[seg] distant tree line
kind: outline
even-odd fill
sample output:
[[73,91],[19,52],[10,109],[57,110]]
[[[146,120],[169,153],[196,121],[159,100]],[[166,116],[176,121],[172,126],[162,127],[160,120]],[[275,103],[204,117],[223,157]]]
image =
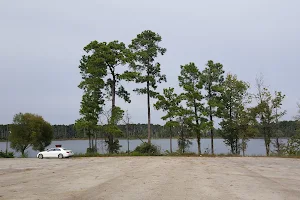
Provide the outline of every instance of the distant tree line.
[[[88,139],[87,132],[83,130],[77,130],[74,124],[69,125],[52,125],[53,135],[53,139]],[[296,121],[281,121],[278,123],[279,127],[279,131],[282,133],[281,138],[289,138],[296,135],[300,129],[300,124]],[[147,132],[148,124],[128,124],[128,135],[130,139],[145,139],[148,137]],[[151,124],[151,129],[153,132],[153,138],[159,139],[160,138],[169,138],[170,136],[169,127],[157,124],[155,125]],[[8,130],[10,130],[11,125],[0,125],[0,140],[6,140],[7,136],[9,135]],[[118,139],[127,138],[127,134],[126,125],[118,125],[118,128],[123,132]],[[180,137],[180,127],[175,127],[173,131],[173,137],[177,138]],[[215,137],[220,138],[222,137],[220,129],[215,129]],[[259,132],[254,138],[263,138],[263,134]],[[205,138],[210,138],[210,132],[206,132],[203,136]],[[99,130],[98,135],[99,138],[103,138],[105,134],[100,132]],[[192,134],[189,138],[193,138]]]

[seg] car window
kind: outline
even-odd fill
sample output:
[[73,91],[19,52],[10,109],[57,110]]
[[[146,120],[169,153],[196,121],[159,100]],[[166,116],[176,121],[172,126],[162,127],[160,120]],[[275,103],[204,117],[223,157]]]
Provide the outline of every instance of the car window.
[[61,149],[56,149],[56,151],[61,151]]

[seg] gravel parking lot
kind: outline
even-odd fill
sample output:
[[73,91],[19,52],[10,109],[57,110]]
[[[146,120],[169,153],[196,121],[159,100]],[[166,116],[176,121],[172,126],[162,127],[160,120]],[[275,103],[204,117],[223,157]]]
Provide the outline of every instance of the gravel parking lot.
[[272,158],[237,158],[175,157],[109,157],[107,158],[89,158],[53,159],[0,159],[0,199],[16,199],[20,200],[31,199],[93,199],[118,200],[122,199],[131,200],[170,199],[191,200],[196,199],[213,200],[217,199],[228,200],[242,199],[247,200],[300,200],[300,159]]

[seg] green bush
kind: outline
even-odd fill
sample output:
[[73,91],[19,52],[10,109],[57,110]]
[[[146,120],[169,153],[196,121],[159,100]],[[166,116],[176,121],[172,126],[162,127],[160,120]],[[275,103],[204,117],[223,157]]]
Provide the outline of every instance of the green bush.
[[14,153],[12,152],[8,152],[7,154],[4,152],[0,151],[0,158],[14,158]]
[[21,154],[22,155],[18,157],[20,158],[28,158],[29,157],[28,152],[23,152],[25,153]]
[[286,145],[283,146],[283,151],[284,151],[286,155],[291,156],[296,156],[300,155],[300,134],[298,134],[294,136],[289,139]]
[[97,149],[95,148],[87,148],[86,153],[87,154],[92,154],[97,153]]
[[160,155],[160,149],[156,146],[152,144],[146,143],[142,143],[142,144],[136,147],[133,153],[133,154],[154,155]]

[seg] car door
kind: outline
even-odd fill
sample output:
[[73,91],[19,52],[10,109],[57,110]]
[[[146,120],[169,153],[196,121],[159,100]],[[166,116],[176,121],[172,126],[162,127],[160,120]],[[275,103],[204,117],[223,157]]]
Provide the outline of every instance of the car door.
[[43,153],[43,157],[51,157],[51,156],[53,149],[49,149]]
[[56,152],[55,156],[57,159],[59,154],[63,154],[63,153],[60,148],[57,148],[55,152]]
[[50,149],[49,153],[48,151],[49,155],[48,157],[52,158],[56,157],[56,153],[57,155],[56,150],[55,148],[51,149]]
[[59,152],[58,149],[53,149],[53,151],[51,153],[51,157],[54,158],[58,157]]

